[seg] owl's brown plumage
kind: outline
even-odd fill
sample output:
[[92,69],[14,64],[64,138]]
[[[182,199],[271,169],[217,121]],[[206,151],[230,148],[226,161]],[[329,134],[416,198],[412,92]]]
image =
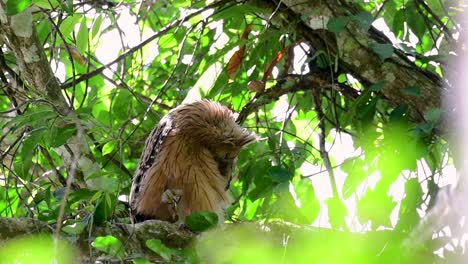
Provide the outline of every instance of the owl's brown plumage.
[[255,135],[239,126],[236,122],[232,111],[218,103],[205,100],[176,107],[163,117],[158,125],[151,133],[147,140],[133,179],[130,197],[130,203],[132,218],[137,222],[148,219],[157,219],[174,222],[189,215],[194,211],[203,210],[213,211],[222,217],[223,209],[231,202],[227,190],[231,178],[232,168],[242,147],[255,140]]

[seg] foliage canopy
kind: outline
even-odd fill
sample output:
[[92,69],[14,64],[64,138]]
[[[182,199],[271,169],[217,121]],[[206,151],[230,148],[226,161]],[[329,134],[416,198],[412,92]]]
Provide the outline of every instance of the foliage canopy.
[[[442,134],[448,129],[441,124],[445,112],[440,104],[442,91],[449,88],[446,66],[455,50],[461,28],[457,15],[462,8],[454,1],[437,0],[393,1],[285,1],[113,1],[8,0],[4,3],[0,1],[3,43],[0,52],[0,77],[2,84],[0,103],[0,186],[0,217],[35,218],[48,223],[64,222],[62,230],[69,237],[79,237],[93,226],[113,222],[128,222],[128,209],[123,201],[129,192],[132,175],[148,134],[166,112],[182,103],[204,98],[221,102],[239,113],[238,121],[259,135],[260,140],[242,152],[237,163],[237,179],[230,188],[235,201],[227,211],[229,221],[266,223],[283,221],[305,226],[329,227],[334,230],[375,232],[380,237],[356,244],[351,233],[344,239],[329,233],[330,246],[318,247],[319,238],[299,236],[287,254],[275,252],[279,244],[261,242],[262,238],[249,242],[249,231],[234,232],[233,237],[244,243],[232,259],[233,263],[279,261],[283,256],[300,263],[312,258],[340,263],[344,260],[360,263],[377,259],[392,261],[402,252],[402,244],[434,205],[436,197],[451,175],[447,171],[455,166],[453,156]],[[432,252],[450,245],[454,251],[443,251],[446,259],[463,251],[461,244],[446,243],[447,237],[439,236],[430,243],[423,243],[418,249],[430,259]],[[119,258],[133,258],[120,249],[123,242],[110,236],[93,238],[95,248]],[[191,254],[168,248],[157,238],[145,244],[167,261],[183,259]],[[224,248],[210,257],[217,263],[226,253]],[[40,48],[20,53],[22,43]],[[317,248],[306,253],[298,251],[298,245]],[[335,256],[331,248],[343,247],[343,256]],[[374,241],[382,247],[370,250]],[[258,252],[268,252],[268,257],[259,257]],[[352,247],[367,249],[358,254]],[[200,252],[207,253],[205,245],[200,246]],[[289,243],[283,242],[283,253]]]

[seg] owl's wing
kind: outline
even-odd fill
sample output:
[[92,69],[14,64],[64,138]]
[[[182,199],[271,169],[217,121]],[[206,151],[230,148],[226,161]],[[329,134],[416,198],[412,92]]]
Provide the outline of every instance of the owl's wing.
[[[154,129],[146,140],[145,147],[141,156],[133,178],[130,196],[130,204],[131,212],[134,218],[139,214],[137,207],[139,200],[139,196],[142,190],[146,186],[142,186],[142,183],[149,182],[147,177],[158,177],[158,175],[153,175],[155,170],[151,169],[158,158],[158,154],[160,153],[166,138],[174,128],[173,120],[169,114],[163,118],[155,129]],[[166,180],[161,175],[157,182],[160,185],[165,185]],[[151,186],[160,189],[164,189],[166,186]]]

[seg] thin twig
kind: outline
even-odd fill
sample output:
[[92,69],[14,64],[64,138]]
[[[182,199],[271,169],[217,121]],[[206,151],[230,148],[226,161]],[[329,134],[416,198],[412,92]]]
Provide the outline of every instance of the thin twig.
[[325,141],[326,137],[325,119],[325,115],[321,107],[321,100],[320,93],[318,88],[312,89],[314,102],[314,107],[318,118],[319,128],[319,144],[320,154],[323,160],[325,168],[328,172],[331,186],[332,188],[333,194],[335,198],[339,198],[333,168],[330,161],[328,153],[326,149]]

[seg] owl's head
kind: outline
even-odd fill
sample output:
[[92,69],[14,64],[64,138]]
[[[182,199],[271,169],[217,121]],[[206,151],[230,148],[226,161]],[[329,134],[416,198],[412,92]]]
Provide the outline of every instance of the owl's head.
[[177,131],[191,138],[193,142],[200,143],[225,153],[227,157],[233,158],[237,155],[241,148],[257,139],[255,134],[243,128],[235,122],[235,114],[228,108],[216,102],[205,100],[179,106],[171,113],[176,116],[175,120]]

